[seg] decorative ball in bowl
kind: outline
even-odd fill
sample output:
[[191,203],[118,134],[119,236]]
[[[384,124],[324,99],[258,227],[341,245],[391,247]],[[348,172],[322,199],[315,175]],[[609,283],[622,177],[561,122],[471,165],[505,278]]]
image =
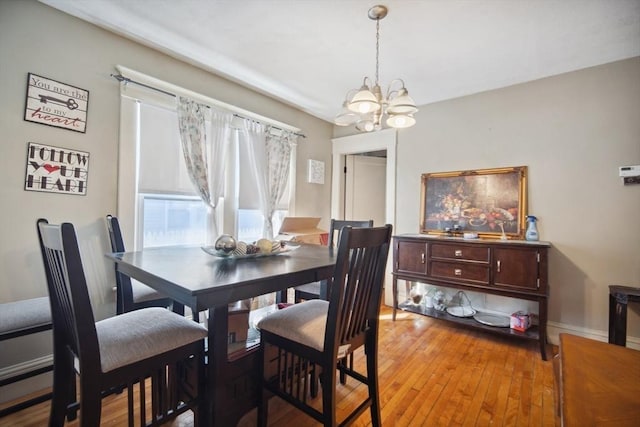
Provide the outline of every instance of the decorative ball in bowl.
[[224,234],[220,236],[216,241],[214,246],[216,250],[220,255],[227,256],[231,255],[236,248],[237,244],[235,239],[230,235]]

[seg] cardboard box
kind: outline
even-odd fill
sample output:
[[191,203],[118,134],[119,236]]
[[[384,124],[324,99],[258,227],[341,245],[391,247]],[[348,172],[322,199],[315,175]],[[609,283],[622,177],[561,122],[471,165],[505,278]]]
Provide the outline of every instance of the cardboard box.
[[328,240],[328,232],[317,227],[321,219],[317,217],[285,217],[281,227],[275,240],[281,240],[293,242],[315,244],[327,246]]
[[529,314],[523,311],[519,311],[514,313],[510,316],[510,328],[518,331],[523,332],[527,330],[531,325],[531,318]]
[[230,344],[247,340],[249,326],[250,304],[250,300],[243,300],[235,303],[229,304],[228,323],[228,343]]

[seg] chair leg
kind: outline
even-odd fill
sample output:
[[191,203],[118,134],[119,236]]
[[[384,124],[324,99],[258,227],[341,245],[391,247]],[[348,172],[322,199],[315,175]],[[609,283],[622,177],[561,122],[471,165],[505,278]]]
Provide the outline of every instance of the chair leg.
[[70,357],[54,357],[53,386],[53,393],[51,402],[49,422],[50,427],[63,427],[68,405],[75,401],[75,395],[71,395],[75,390],[75,375]]
[[319,378],[318,371],[320,369],[318,365],[315,365],[312,370],[310,374],[310,396],[315,399],[318,395]]
[[75,372],[73,368],[71,368],[69,386],[68,397],[69,395],[69,400],[67,403],[67,421],[71,422],[72,421],[76,420],[78,416],[79,406],[76,401],[77,397],[76,386],[76,376]]
[[370,409],[372,426],[377,427],[381,426],[381,417],[379,396],[379,392],[377,366],[377,343],[374,343],[369,346],[365,346],[367,373],[369,396],[371,400],[371,404]]
[[335,369],[324,369],[320,376],[322,379],[322,399],[323,425],[326,427],[332,427],[337,426],[336,407],[336,390]]
[[81,384],[81,398],[80,402],[81,406],[80,411],[80,427],[94,427],[100,425],[101,413],[101,402],[102,396],[99,387],[90,385],[86,384]]
[[347,367],[346,366],[346,357],[342,359],[341,358],[338,362],[339,370],[339,378],[340,384],[345,385],[346,383],[346,374],[343,368]]
[[259,400],[257,408],[257,427],[267,427],[268,421],[268,400],[265,395],[266,395],[262,386],[259,387],[262,389],[259,393]]

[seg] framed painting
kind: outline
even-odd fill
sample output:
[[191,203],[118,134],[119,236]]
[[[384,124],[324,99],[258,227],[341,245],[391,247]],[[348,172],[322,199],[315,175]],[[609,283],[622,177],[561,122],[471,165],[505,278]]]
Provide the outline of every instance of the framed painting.
[[422,174],[421,179],[421,207],[420,232],[424,234],[437,234],[474,233],[483,238],[500,238],[504,235],[509,239],[520,239],[524,238],[527,203],[527,166]]

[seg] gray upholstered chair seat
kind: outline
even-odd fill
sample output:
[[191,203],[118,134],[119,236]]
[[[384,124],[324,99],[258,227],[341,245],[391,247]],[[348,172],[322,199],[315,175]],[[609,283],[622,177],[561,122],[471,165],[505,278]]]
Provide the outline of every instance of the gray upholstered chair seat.
[[48,324],[51,324],[51,311],[48,297],[40,297],[30,299],[0,304],[0,334],[4,334]]
[[[291,340],[320,351],[324,351],[324,343],[329,303],[328,301],[315,299],[302,302],[270,314],[261,319],[257,325],[258,329],[265,330]],[[338,353],[338,358],[344,357],[349,349],[350,345],[340,346]]]
[[156,290],[138,281],[132,279],[131,281],[133,298],[133,302],[140,302],[151,301],[166,298],[166,296],[160,293]]
[[102,372],[106,372],[182,346],[201,339],[207,336],[207,328],[163,308],[155,307],[132,311],[96,322],[96,331],[99,343]]

